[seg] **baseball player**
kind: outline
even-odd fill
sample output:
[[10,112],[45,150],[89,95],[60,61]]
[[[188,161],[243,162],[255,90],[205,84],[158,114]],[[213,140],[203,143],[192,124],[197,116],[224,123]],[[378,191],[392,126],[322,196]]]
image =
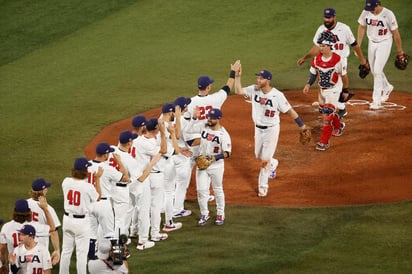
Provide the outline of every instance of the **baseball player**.
[[365,29],[368,39],[368,57],[372,74],[373,74],[374,82],[372,97],[373,101],[370,106],[370,110],[377,110],[382,108],[381,103],[387,101],[394,87],[389,83],[383,70],[389,58],[393,41],[395,41],[398,56],[404,54],[401,38],[398,28],[398,24],[394,13],[390,10],[382,6],[380,1],[376,0],[366,0],[366,4],[358,20],[359,25],[358,28],[357,39],[361,45],[365,33]]
[[280,113],[288,113],[302,131],[306,127],[296,112],[292,107],[282,92],[271,86],[272,75],[270,71],[266,70],[262,70],[256,74],[257,78],[256,85],[251,85],[242,89],[241,80],[242,71],[240,67],[236,74],[235,85],[235,93],[250,98],[252,105],[252,118],[255,125],[255,157],[260,160],[260,170],[258,180],[258,197],[262,198],[267,196],[269,186],[268,182],[269,176],[275,178],[278,164],[278,160],[273,158],[277,147],[280,129]]
[[[40,206],[39,199],[41,197],[46,197],[48,190],[52,183],[46,182],[44,178],[39,178],[32,181],[31,197],[27,201],[31,210],[32,214],[32,222],[38,222],[44,224],[48,224],[47,218],[43,210]],[[60,259],[60,246],[59,239],[58,230],[61,226],[59,219],[53,207],[48,204],[47,208],[53,220],[55,227],[55,231],[50,232],[50,237],[53,238],[52,241],[54,251],[51,256],[53,265],[57,264]],[[48,242],[46,246],[48,247]]]
[[[133,129],[134,127],[135,132],[138,136],[142,136],[146,131],[146,124],[147,120],[145,116],[143,115],[138,115],[133,118],[132,123]],[[132,238],[137,238],[138,236],[138,217],[139,209],[137,203],[136,203],[133,210],[131,220],[130,232],[129,237]],[[134,159],[136,156],[136,148],[134,144],[136,140],[137,139],[134,139],[131,147],[129,152]],[[141,192],[138,195],[140,196],[136,199],[140,199]]]
[[[353,34],[349,26],[343,23],[336,20],[336,13],[335,9],[331,8],[324,9],[323,19],[324,23],[319,26],[313,38],[313,45],[311,49],[301,58],[297,62],[298,66],[301,66],[306,60],[311,58],[315,56],[320,53],[320,50],[317,41],[320,34],[325,31],[330,31],[333,35],[335,42],[332,47],[332,51],[340,55],[341,57],[341,61],[346,68],[347,66],[347,59],[350,54],[350,47],[352,47],[355,52],[355,55],[360,59],[360,63],[367,66],[367,60],[365,59],[361,49],[359,45],[355,39]],[[347,114],[346,108],[344,103],[338,101],[337,106],[339,110],[338,113],[341,118]]]
[[344,126],[336,112],[336,108],[341,93],[343,89],[348,90],[348,79],[345,65],[343,63],[340,56],[332,51],[332,48],[334,44],[334,38],[331,32],[326,31],[321,33],[317,40],[320,48],[320,52],[311,62],[310,72],[308,80],[303,90],[303,94],[308,94],[311,86],[317,78],[320,89],[318,96],[319,106],[319,111],[322,115],[323,121],[322,131],[320,141],[316,145],[316,149],[320,151],[326,150],[330,145],[329,141],[331,136],[341,136]]
[[[96,156],[91,162],[90,160],[91,166],[88,167],[88,182],[94,185],[95,183],[93,174],[98,171],[99,166],[103,169],[103,173],[100,178],[101,196],[99,201],[90,205],[91,240],[90,240],[88,256],[90,260],[95,258],[96,242],[106,238],[114,237],[118,231],[116,230],[114,217],[115,213],[113,205],[115,201],[112,198],[112,189],[117,187],[116,184],[121,184],[129,182],[129,176],[120,158],[120,156],[114,153],[115,149],[111,147],[107,142],[101,142],[96,147]],[[112,155],[116,162],[116,166],[119,170],[109,164],[109,155]]]
[[98,201],[101,196],[100,180],[103,170],[100,166],[98,170],[94,175],[95,185],[89,184],[87,180],[88,176],[88,168],[92,165],[85,157],[75,158],[74,166],[71,173],[71,177],[67,177],[62,181],[62,186],[64,201],[63,232],[63,238],[62,249],[59,272],[61,274],[65,274],[69,273],[70,262],[72,253],[75,246],[76,250],[76,261],[77,273],[86,274],[87,262],[87,256],[89,248],[90,230],[89,210],[91,203]]
[[[48,211],[47,203],[44,197],[39,197],[39,203],[41,209],[45,211],[46,219],[51,224],[44,224],[32,221],[32,213],[29,207],[27,200],[23,199],[16,200],[12,220],[4,224],[0,233],[0,260],[2,265],[0,273],[8,273],[8,254],[11,254],[16,247],[21,243],[21,235],[17,232],[25,225],[30,225],[36,228],[36,241],[44,246],[48,246],[49,242],[48,243],[49,235],[52,230],[55,230],[53,220],[50,213]],[[59,244],[57,243],[53,243],[54,239],[52,236],[53,247]],[[56,263],[59,262],[57,258]]]
[[[231,64],[231,70],[226,85],[224,86],[218,91],[212,94],[210,94],[214,80],[208,76],[204,75],[198,78],[198,94],[192,97],[185,117],[187,117],[191,119],[194,118],[199,122],[205,122],[207,118],[207,113],[213,108],[217,108],[221,109],[222,106],[230,92],[233,87],[235,75],[235,71],[239,70],[240,61],[238,60],[233,64]],[[193,154],[192,157],[191,168],[195,165],[194,159],[199,155],[198,151],[200,142],[200,137],[198,133],[191,133],[189,134],[183,131],[183,137],[189,146]],[[196,108],[198,108],[200,113],[199,117],[197,118],[193,116],[194,110]],[[186,214],[177,213],[174,217],[181,217]],[[211,195],[209,197],[209,201],[213,200],[215,196]]]
[[39,273],[51,274],[52,265],[51,258],[47,247],[35,241],[36,231],[34,227],[28,224],[27,224],[17,231],[20,232],[21,244],[14,249],[13,253],[9,253],[10,268],[13,273],[30,274]]
[[[198,200],[201,216],[198,222],[199,225],[205,225],[210,217],[208,207],[208,201],[210,185],[212,182],[212,187],[215,195],[217,216],[216,215],[215,225],[223,225],[225,217],[225,197],[223,187],[224,159],[229,157],[231,153],[231,139],[229,134],[224,127],[220,124],[220,120],[222,117],[221,109],[213,108],[207,113],[207,123],[196,123],[195,125],[191,125],[191,130],[200,132],[201,140],[199,150],[199,155],[208,155],[213,157],[213,162],[207,169],[201,170],[197,167],[196,172],[196,183]],[[202,113],[195,113],[195,117],[199,117]]]
[[176,183],[176,169],[174,159],[175,156],[180,155],[180,146],[179,148],[176,134],[180,136],[181,128],[181,110],[179,105],[175,105],[171,103],[165,103],[162,108],[162,113],[159,119],[164,122],[164,126],[168,130],[165,132],[167,144],[167,154],[163,155],[166,160],[164,161],[164,210],[165,222],[162,231],[169,232],[180,229],[182,227],[182,223],[178,222],[174,222],[173,218],[174,210],[174,202]]
[[[167,150],[167,142],[165,133],[164,122],[155,118],[150,118],[146,124],[146,131],[143,136],[139,136],[134,144],[136,148],[136,161],[146,169],[153,157],[159,154],[162,155],[161,159],[152,169],[150,174],[147,179],[142,182],[142,192],[141,197],[138,202],[139,212],[138,218],[139,236],[138,243],[136,247],[139,250],[144,250],[153,247],[156,241],[166,240],[169,236],[165,233],[160,233],[161,213],[161,209],[163,205],[164,187],[164,173]],[[151,242],[149,239],[149,230],[151,227]]]
[[[176,132],[176,136],[178,139],[178,145],[180,149],[180,153],[172,155],[174,163],[176,175],[175,176],[175,182],[176,186],[175,190],[174,209],[174,213],[173,217],[177,218],[191,215],[191,210],[185,209],[184,205],[187,189],[190,183],[192,166],[191,165],[191,158],[193,153],[190,150],[187,144],[184,140],[182,132],[186,131],[186,127],[191,119],[189,118],[187,119],[184,117],[188,110],[188,106],[191,102],[191,98],[181,97],[177,97],[174,102],[176,108],[179,107],[181,112],[180,123],[180,132]],[[166,231],[172,227],[166,223],[163,229]],[[180,121],[176,118],[176,125]]]

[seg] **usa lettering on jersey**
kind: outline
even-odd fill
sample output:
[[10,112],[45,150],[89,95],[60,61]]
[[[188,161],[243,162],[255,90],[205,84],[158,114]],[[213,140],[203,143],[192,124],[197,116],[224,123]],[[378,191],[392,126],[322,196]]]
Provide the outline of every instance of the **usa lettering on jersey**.
[[20,256],[19,255],[18,260],[20,264],[27,263],[40,263],[40,259],[39,256],[38,256],[34,254],[29,254],[27,255]]
[[263,106],[268,106],[266,105],[273,107],[273,103],[271,99],[270,98],[266,98],[260,97],[257,93],[254,97],[254,101],[259,104]]
[[201,137],[206,140],[213,143],[213,142],[217,142],[215,143],[220,144],[220,140],[219,136],[218,136],[214,134],[206,132],[208,131],[203,130],[201,133]]

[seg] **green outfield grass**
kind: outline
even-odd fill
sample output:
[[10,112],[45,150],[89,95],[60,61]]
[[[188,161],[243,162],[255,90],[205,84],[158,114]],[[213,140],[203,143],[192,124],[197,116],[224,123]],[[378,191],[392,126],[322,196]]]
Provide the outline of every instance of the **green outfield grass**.
[[[0,218],[10,219],[14,201],[18,198],[26,197],[33,179],[41,176],[52,182],[49,200],[61,214],[63,205],[60,184],[63,178],[69,175],[73,159],[84,154],[84,146],[107,125],[160,105],[182,95],[189,96],[195,94],[197,76],[207,74],[216,80],[215,88],[224,84],[228,76],[230,63],[237,59],[242,60],[245,82],[254,82],[254,72],[266,67],[273,72],[275,86],[283,90],[301,89],[307,79],[308,63],[299,69],[295,63],[312,45],[312,36],[322,20],[322,9],[332,5],[337,10],[338,19],[350,25],[356,37],[357,20],[365,1],[354,0],[342,1],[333,4],[329,1],[249,1],[245,0],[173,1],[114,1],[106,0],[66,1],[0,1],[0,118],[1,126],[0,143],[3,156],[0,161],[1,182],[0,189]],[[184,229],[171,235],[167,242],[143,253],[133,252],[130,262],[133,273],[253,273],[411,273],[411,201],[393,204],[335,208],[272,208],[227,206],[228,220],[224,227],[207,226],[203,229],[195,227],[197,215],[184,220]],[[405,0],[381,2],[395,12],[399,23],[405,51],[412,54],[412,39],[410,33],[412,2]],[[396,49],[393,45],[391,59],[385,71],[397,91],[410,92],[412,72],[410,68],[404,71],[397,71],[392,64]],[[358,60],[352,55],[349,60],[350,87],[371,89],[372,77],[362,80],[357,77]],[[197,204],[189,203],[190,207],[197,213]],[[366,40],[362,45],[366,55]]]

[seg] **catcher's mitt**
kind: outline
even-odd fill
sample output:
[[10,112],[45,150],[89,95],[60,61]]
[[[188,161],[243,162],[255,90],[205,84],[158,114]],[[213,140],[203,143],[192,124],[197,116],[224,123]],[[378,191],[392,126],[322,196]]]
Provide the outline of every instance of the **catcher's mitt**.
[[201,155],[197,157],[195,161],[199,169],[202,170],[206,169],[213,163],[214,159],[214,157],[210,155]]
[[368,61],[366,63],[362,65],[361,63],[358,68],[359,68],[359,76],[362,80],[363,79],[370,73],[370,67]]
[[350,92],[348,88],[343,88],[340,94],[339,99],[338,101],[342,103],[349,101],[355,94]]
[[312,136],[311,129],[312,128],[306,127],[304,129],[300,130],[299,142],[303,145],[304,145],[308,144],[311,140]]
[[407,67],[409,59],[409,56],[407,54],[403,53],[404,54],[398,55],[396,56],[394,64],[395,64],[395,67],[401,70],[405,70]]

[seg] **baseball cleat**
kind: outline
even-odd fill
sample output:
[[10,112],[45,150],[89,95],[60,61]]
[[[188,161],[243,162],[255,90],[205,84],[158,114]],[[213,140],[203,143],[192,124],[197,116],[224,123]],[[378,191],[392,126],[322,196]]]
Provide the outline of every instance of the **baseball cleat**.
[[182,223],[179,222],[175,223],[174,222],[170,224],[165,224],[163,228],[163,231],[168,232],[180,229],[181,227],[182,229]]
[[173,217],[176,218],[184,217],[188,216],[192,214],[191,210],[184,210],[186,209],[183,210],[179,212],[174,214]]
[[318,142],[316,145],[316,150],[320,151],[324,151],[330,147],[329,141],[327,144],[325,144]]
[[199,221],[198,220],[198,225],[202,225],[201,226],[205,225],[208,220],[209,220],[210,216],[208,215],[201,215],[201,217]]
[[142,251],[146,249],[151,248],[155,246],[155,242],[151,241],[147,241],[144,243],[137,243],[139,244],[135,247],[139,250],[143,250]]
[[158,235],[153,237],[152,235],[151,240],[151,241],[156,242],[162,241],[167,239],[168,238],[168,234],[164,233],[159,233]]
[[213,195],[209,195],[208,202],[211,202],[215,200],[215,196]]
[[266,187],[259,187],[258,197],[262,198],[267,196],[268,192],[268,188]]
[[217,215],[217,217],[215,221],[215,224],[218,225],[223,225],[224,223],[224,219],[223,215]]
[[381,99],[382,102],[386,102],[389,98],[390,93],[393,91],[394,87],[393,85],[389,84],[388,87],[388,89],[383,91],[383,93]]

